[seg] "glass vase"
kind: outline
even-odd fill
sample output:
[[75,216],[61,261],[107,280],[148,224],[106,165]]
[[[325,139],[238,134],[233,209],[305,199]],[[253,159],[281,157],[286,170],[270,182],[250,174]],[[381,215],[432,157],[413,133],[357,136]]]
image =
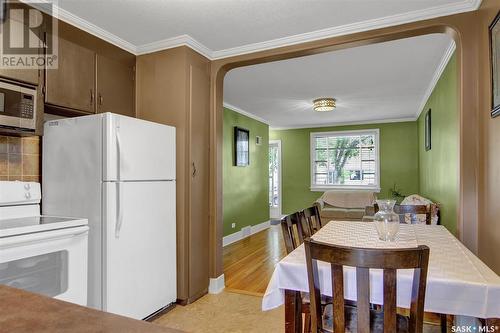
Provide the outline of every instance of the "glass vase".
[[377,200],[379,210],[374,216],[374,221],[377,231],[379,239],[385,241],[395,241],[395,239],[399,230],[399,215],[394,212],[394,206],[396,202],[395,200]]

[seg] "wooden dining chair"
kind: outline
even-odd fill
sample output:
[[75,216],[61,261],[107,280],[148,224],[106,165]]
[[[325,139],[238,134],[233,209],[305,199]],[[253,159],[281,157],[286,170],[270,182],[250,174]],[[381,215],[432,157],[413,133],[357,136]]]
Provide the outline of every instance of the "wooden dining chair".
[[[371,249],[336,246],[308,239],[304,239],[311,303],[312,332],[331,332],[323,321],[323,311],[325,307],[321,305],[320,282],[317,260],[330,263],[332,275],[333,319],[332,328],[335,333],[346,332],[357,332],[361,333],[376,332],[392,333],[397,332],[421,333],[423,329],[423,319],[426,283],[429,255],[429,249],[426,245],[408,249]],[[409,318],[397,314],[396,299],[397,269],[414,269],[411,299],[410,314]],[[379,312],[370,310],[370,284],[369,269],[383,269],[383,311]],[[357,308],[345,307],[344,299],[343,265],[356,267]]]
[[301,212],[297,212],[286,216],[282,218],[280,224],[281,224],[285,246],[287,254],[291,253],[297,247],[302,244],[304,239],[312,235],[310,228],[304,223],[304,219]]
[[303,218],[307,221],[305,221],[313,233],[317,231],[323,227],[319,211],[318,206],[315,205],[304,209],[302,212]]
[[[401,223],[406,223],[405,218],[405,214],[413,214],[415,215],[420,214],[426,214],[426,225],[432,225],[432,216],[437,216],[439,225],[441,220],[439,205],[437,204],[430,204],[429,206],[425,205],[395,205],[394,208],[395,213],[399,215]],[[440,320],[441,333],[446,333],[448,325],[448,315],[444,314],[439,314]],[[374,206],[374,210],[376,213],[379,209],[377,203]]]
[[[303,243],[304,239],[312,235],[311,229],[306,222],[302,212],[297,212],[282,218],[280,223],[282,228],[284,242],[287,254],[289,254]],[[298,311],[296,311],[297,316],[294,320],[299,324],[301,321],[301,314],[304,314],[304,331],[309,332],[311,324],[310,315],[309,296],[304,294],[304,295],[299,292],[295,292],[294,296],[295,300],[294,303],[298,305]]]

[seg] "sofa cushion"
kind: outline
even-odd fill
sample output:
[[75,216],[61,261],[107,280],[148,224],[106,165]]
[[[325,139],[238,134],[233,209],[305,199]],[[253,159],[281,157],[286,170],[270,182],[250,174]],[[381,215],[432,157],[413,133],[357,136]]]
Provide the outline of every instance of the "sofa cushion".
[[360,208],[364,209],[365,207],[374,203],[375,197],[375,193],[371,192],[363,191],[350,192],[346,191],[334,191],[330,190],[325,192],[318,200],[332,206],[346,208]]
[[322,209],[320,213],[322,219],[327,221],[332,220],[361,220],[365,214],[365,209],[357,208],[353,208],[351,209],[336,207],[329,206]]

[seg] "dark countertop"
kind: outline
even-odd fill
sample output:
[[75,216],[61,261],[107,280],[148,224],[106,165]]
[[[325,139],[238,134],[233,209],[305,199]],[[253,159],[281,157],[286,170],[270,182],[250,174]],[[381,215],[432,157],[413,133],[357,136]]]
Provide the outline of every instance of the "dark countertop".
[[74,333],[81,332],[100,332],[105,333],[112,332],[120,333],[125,332],[178,333],[182,331],[163,327],[150,323],[100,311],[17,289],[0,285],[0,333],[43,332],[51,333],[68,332]]

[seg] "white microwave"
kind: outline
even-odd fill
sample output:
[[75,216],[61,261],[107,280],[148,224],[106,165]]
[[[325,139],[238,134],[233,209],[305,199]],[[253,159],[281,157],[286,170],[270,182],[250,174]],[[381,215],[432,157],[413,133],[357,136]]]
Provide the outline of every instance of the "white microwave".
[[34,132],[36,128],[36,88],[31,88],[27,86],[8,82],[0,81],[0,127],[10,129]]

